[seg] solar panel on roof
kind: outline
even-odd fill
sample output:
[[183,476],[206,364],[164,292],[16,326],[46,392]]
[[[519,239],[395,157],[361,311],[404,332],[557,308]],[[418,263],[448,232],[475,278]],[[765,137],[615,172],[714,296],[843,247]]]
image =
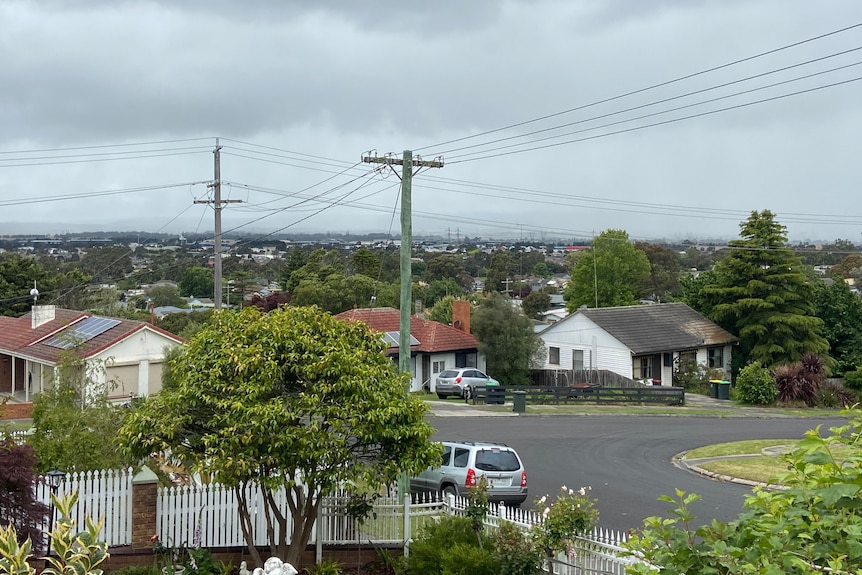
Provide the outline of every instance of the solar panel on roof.
[[[391,331],[385,333],[383,337],[385,343],[390,347],[396,347],[400,345],[400,331]],[[411,333],[410,338],[410,345],[412,346],[421,344],[418,339],[416,339]]]
[[121,323],[121,321],[116,319],[97,316],[92,316],[66,328],[44,342],[47,345],[61,349],[68,349],[92,339]]

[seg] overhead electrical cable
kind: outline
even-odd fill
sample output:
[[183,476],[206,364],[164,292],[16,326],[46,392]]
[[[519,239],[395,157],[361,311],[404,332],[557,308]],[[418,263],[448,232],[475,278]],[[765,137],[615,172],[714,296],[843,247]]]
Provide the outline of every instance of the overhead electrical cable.
[[[674,96],[635,106],[571,122],[516,135],[496,139],[476,144],[440,151],[436,155],[443,155],[458,151],[483,147],[496,143],[518,139],[549,132],[654,106],[722,88],[785,71],[808,64],[855,51],[862,50],[862,46],[827,56],[735,80]],[[602,127],[618,124],[700,105],[798,81],[856,66],[862,63],[858,61],[853,63],[762,86],[687,105],[604,125]],[[567,132],[569,133],[531,141],[536,142],[572,134],[577,132]],[[516,146],[522,144],[512,144]]]
[[69,147],[47,148],[37,149],[0,151],[0,154],[17,154],[40,153],[64,151],[86,150],[110,148],[157,145],[198,141],[209,140],[213,140],[213,138],[198,137],[200,138],[195,138],[177,139],[145,142],[127,143]]
[[766,51],[672,79],[617,95],[565,110],[474,134],[449,140],[435,144],[421,147],[413,151],[419,151],[431,148],[435,148],[471,139],[530,124],[617,100],[659,88],[740,64],[819,40],[857,28],[862,27],[862,23],[857,23],[845,27]]
[[85,163],[96,162],[118,161],[161,157],[189,155],[205,153],[210,153],[212,150],[204,149],[199,151],[179,152],[169,153],[147,154],[135,156],[116,157],[104,158],[94,158],[73,160],[53,161],[43,161],[28,163],[6,164],[0,164],[0,169],[5,168],[38,166]]
[[[488,154],[471,158],[465,157],[473,154],[466,154],[447,159],[447,165],[455,164],[510,155],[532,151],[603,138],[615,135],[643,130],[701,117],[722,113],[751,106],[779,100],[786,98],[844,85],[862,80],[862,77],[855,77],[841,81],[749,102],[662,121],[596,135],[570,140],[493,154]],[[483,151],[483,153],[505,148],[501,147]],[[529,141],[520,145],[529,145]]]

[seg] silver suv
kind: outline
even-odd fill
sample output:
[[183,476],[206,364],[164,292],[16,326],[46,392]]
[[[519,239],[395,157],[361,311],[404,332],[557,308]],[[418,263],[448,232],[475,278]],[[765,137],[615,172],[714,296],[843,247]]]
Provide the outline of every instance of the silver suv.
[[444,441],[440,466],[427,469],[410,480],[411,491],[418,492],[423,491],[466,496],[470,487],[475,487],[482,475],[486,478],[489,501],[517,508],[526,500],[528,494],[526,470],[515,450],[503,444],[480,442],[452,441]]
[[472,390],[477,386],[499,386],[499,382],[490,377],[483,372],[475,368],[458,368],[456,369],[450,369],[440,372],[436,379],[435,392],[441,400],[453,395],[466,399],[472,398]]

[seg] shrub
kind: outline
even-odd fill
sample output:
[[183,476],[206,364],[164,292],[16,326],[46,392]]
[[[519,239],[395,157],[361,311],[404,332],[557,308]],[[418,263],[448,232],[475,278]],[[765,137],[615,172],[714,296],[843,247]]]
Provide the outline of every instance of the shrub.
[[12,525],[19,544],[24,544],[25,540],[30,539],[33,553],[42,553],[44,539],[40,527],[49,511],[48,507],[36,499],[33,487],[36,480],[34,471],[38,463],[32,447],[28,445],[23,445],[10,438],[0,439],[0,525]]
[[471,519],[466,517],[448,516],[435,523],[430,523],[423,527],[417,539],[411,544],[407,571],[424,575],[450,574],[479,575],[497,575],[500,571],[500,562],[495,558],[493,541],[483,533],[478,534],[474,531]]
[[543,523],[533,528],[535,544],[547,554],[552,554],[570,550],[571,537],[589,532],[595,525],[598,519],[598,512],[595,508],[594,502],[588,496],[589,487],[582,487],[578,491],[562,486],[556,500],[551,504],[547,506],[547,495],[537,501],[537,509],[544,508],[542,512],[544,517]]
[[110,575],[153,575],[153,571],[151,567],[145,566],[133,565],[131,566],[126,566],[115,570],[110,573]]
[[835,383],[827,381],[821,384],[816,394],[816,406],[824,408],[847,408],[851,406],[855,403],[855,396],[853,392]]
[[735,383],[735,398],[743,404],[756,405],[768,405],[774,402],[778,394],[775,380],[768,370],[757,361],[741,369]]
[[323,560],[315,564],[315,565],[305,569],[306,575],[341,575],[342,571],[342,567],[339,562],[330,560]]
[[820,357],[813,354],[806,353],[799,363],[780,365],[774,368],[773,373],[778,391],[778,399],[783,403],[803,402],[810,407],[816,406],[817,391],[825,374],[825,366],[823,361]]
[[497,558],[501,565],[501,573],[508,575],[533,575],[541,572],[543,563],[543,552],[534,545],[529,536],[511,522],[504,521],[496,533],[495,540],[497,552]]
[[844,377],[844,386],[851,389],[858,390],[862,390],[862,366],[854,371],[845,372]]

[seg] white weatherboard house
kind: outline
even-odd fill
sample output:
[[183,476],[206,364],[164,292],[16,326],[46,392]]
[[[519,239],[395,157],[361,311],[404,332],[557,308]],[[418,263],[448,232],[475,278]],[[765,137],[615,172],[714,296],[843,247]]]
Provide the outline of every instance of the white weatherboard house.
[[108,392],[110,398],[116,400],[156,393],[161,390],[161,375],[166,349],[181,345],[185,340],[166,331],[144,322],[99,316],[91,313],[57,308],[53,306],[34,306],[30,313],[18,318],[0,317],[0,392],[29,403],[35,395],[50,388],[65,350],[75,348],[75,352],[90,365],[103,368],[93,370],[94,385],[104,385],[111,382]]
[[606,370],[634,380],[648,380],[657,385],[672,385],[674,371],[692,361],[704,366],[730,372],[732,347],[739,339],[682,302],[662,304],[619,307],[580,309],[539,333],[548,351],[543,370]]

